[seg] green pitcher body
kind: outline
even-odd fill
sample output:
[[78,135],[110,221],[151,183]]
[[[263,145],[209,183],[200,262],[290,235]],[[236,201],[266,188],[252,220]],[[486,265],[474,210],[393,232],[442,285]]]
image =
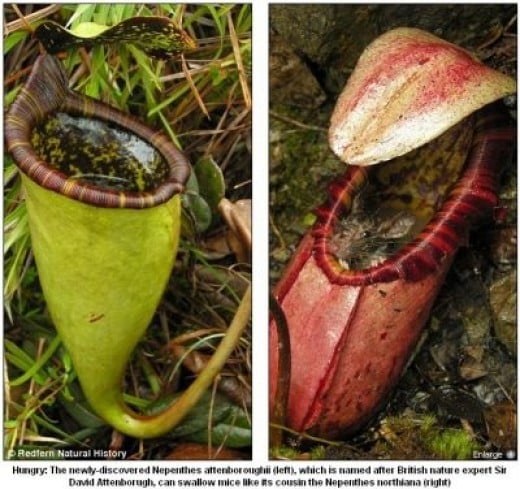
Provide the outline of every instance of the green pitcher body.
[[179,242],[181,211],[181,193],[190,172],[189,163],[166,136],[118,110],[72,91],[60,62],[52,55],[40,55],[28,79],[6,116],[5,133],[8,148],[20,170],[28,217],[33,251],[41,285],[51,318],[71,358],[86,397],[96,413],[120,431],[138,437],[157,436],[169,430],[181,417],[174,405],[161,416],[147,417],[133,412],[123,402],[122,389],[126,365],[152,318],[170,277]]
[[94,207],[58,194],[42,187],[22,175],[33,249],[41,285],[52,320],[70,354],[87,399],[96,399],[90,404],[99,409],[99,399],[113,406],[111,397],[118,394],[128,359],[150,322],[160,300],[171,272],[179,238],[180,216],[180,199],[178,195],[161,205],[146,209],[114,209]]

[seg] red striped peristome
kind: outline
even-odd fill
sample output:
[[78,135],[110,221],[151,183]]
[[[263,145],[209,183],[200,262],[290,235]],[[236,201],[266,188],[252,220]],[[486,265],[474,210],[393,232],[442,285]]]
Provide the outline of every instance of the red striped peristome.
[[[131,116],[86,96],[79,95],[68,88],[68,82],[61,63],[53,56],[45,54],[39,56],[35,62],[29,78],[10,108],[5,118],[5,136],[8,149],[21,171],[41,186],[76,200],[99,207],[116,208],[149,208],[165,202],[183,190],[190,173],[190,165],[186,158],[165,135],[152,129]],[[170,168],[169,177],[152,191],[146,192],[133,192],[102,188],[76,180],[57,170],[39,158],[33,149],[30,140],[32,129],[49,115],[58,111],[66,112],[70,114],[96,118],[117,125],[137,135],[157,149],[166,160]]]
[[348,213],[351,209],[352,201],[366,183],[369,170],[364,167],[350,167],[345,174],[333,182],[329,189],[330,200],[316,210],[317,220],[311,232],[314,240],[313,251],[317,263],[332,283],[342,285],[364,285],[401,279],[408,281],[418,281],[437,269],[462,245],[466,244],[470,227],[479,219],[491,215],[497,204],[497,190],[500,167],[510,155],[513,148],[515,132],[504,112],[494,104],[479,111],[471,150],[461,175],[440,209],[415,239],[405,245],[393,255],[379,264],[359,270],[345,268],[330,250],[328,244],[340,212]]

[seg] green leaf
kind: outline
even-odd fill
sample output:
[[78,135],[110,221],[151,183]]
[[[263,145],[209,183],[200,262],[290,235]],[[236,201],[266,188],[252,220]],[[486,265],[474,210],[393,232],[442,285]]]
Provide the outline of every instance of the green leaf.
[[185,221],[182,225],[185,225],[184,234],[197,233],[201,233],[207,230],[211,223],[212,215],[210,207],[204,198],[199,194],[200,188],[196,174],[192,171],[186,185],[186,192],[182,195],[183,203],[183,208],[187,213]]
[[20,385],[24,383],[28,380],[35,376],[38,372],[43,366],[50,358],[59,346],[61,342],[60,338],[57,335],[52,341],[45,351],[31,366],[27,368],[21,376],[15,379],[10,382],[11,386],[15,386]]
[[[205,392],[202,396],[199,402],[189,413],[178,426],[169,433],[169,436],[176,438],[184,437],[197,432],[207,430],[210,414],[211,412],[211,425],[217,424],[228,417],[232,406],[224,396],[218,395],[214,396],[212,401],[212,396],[209,392]],[[181,393],[164,397],[150,404],[146,410],[146,415],[153,415],[159,413],[173,403],[180,397]]]
[[69,388],[74,398],[70,399],[63,395],[60,395],[60,402],[70,416],[83,428],[99,428],[107,424],[93,412],[88,405],[80,388],[78,383],[76,382],[69,385]]
[[7,36],[4,41],[4,54],[7,54],[10,50],[24,39],[27,37],[28,33],[27,31],[15,31]]
[[199,193],[199,186],[197,177],[195,173],[191,172],[187,182],[185,186],[186,190],[186,191],[190,192]]
[[[212,445],[223,445],[232,448],[239,448],[251,446],[252,442],[252,433],[250,419],[242,409],[237,406],[233,405],[226,419],[212,427],[211,432],[211,439]],[[207,443],[209,440],[209,434],[207,428],[187,437],[188,440],[199,443]]]
[[206,231],[209,227],[211,223],[212,217],[211,209],[205,199],[200,195],[196,193],[185,193],[183,196],[183,201],[194,221],[196,230],[199,233]]
[[216,163],[211,156],[205,156],[197,161],[197,162],[194,166],[194,171],[197,177],[200,193],[204,198],[208,204],[213,214],[218,214],[218,205],[225,193],[225,182],[223,174],[220,168]]
[[21,86],[14,87],[11,91],[4,94],[4,106],[7,107],[11,105],[11,104],[15,99],[21,89]]

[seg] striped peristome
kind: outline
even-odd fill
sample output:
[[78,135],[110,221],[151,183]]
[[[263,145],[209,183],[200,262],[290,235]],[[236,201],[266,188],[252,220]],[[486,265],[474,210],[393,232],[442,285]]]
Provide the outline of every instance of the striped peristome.
[[315,211],[317,220],[311,232],[314,241],[313,252],[317,263],[332,283],[342,285],[365,285],[402,279],[406,281],[419,281],[432,272],[439,269],[443,262],[455,252],[460,245],[466,244],[471,225],[480,218],[491,215],[497,204],[497,190],[500,166],[510,154],[515,134],[503,110],[497,110],[495,106],[489,106],[478,113],[472,147],[463,172],[439,210],[417,237],[379,264],[362,269],[346,269],[329,249],[329,241],[334,232],[334,228],[340,212],[348,214],[352,207],[353,200],[367,182],[369,170],[365,167],[352,166],[329,187],[329,201]]
[[[68,88],[67,78],[60,62],[53,55],[43,54],[36,59],[34,68],[25,85],[7,113],[5,120],[5,135],[8,149],[21,171],[41,186],[76,200],[99,207],[118,208],[146,208],[153,207],[165,202],[183,190],[190,173],[190,166],[186,158],[163,133],[154,130],[131,116],[98,101],[76,93]],[[59,112],[77,117],[94,118],[133,134],[138,137],[158,151],[167,164],[164,176],[154,187],[142,191],[114,189],[91,184],[63,171],[63,167],[57,167],[41,158],[31,141],[34,129]],[[45,137],[45,132],[39,135]]]

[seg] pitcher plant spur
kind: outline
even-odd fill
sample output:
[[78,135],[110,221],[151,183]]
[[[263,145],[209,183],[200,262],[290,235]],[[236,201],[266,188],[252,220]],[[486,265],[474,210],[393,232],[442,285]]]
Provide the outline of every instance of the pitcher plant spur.
[[123,401],[122,381],[130,355],[143,335],[158,305],[172,270],[179,240],[181,213],[180,196],[190,172],[189,162],[167,137],[128,115],[107,105],[72,91],[60,61],[51,54],[43,54],[37,58],[27,82],[12,105],[5,119],[5,135],[8,149],[21,172],[33,250],[42,289],[52,320],[71,358],[85,395],[94,411],[108,423],[121,432],[139,438],[160,436],[175,427],[211,384],[240,337],[249,316],[249,300],[242,303],[224,338],[202,372],[175,402],[157,415],[144,416],[131,410]]
[[315,211],[317,221],[304,237],[273,293],[275,305],[270,323],[270,397],[271,421],[294,430],[333,439],[351,435],[363,427],[384,405],[410,359],[457,249],[467,243],[470,226],[479,220],[492,218],[497,201],[498,172],[511,155],[516,135],[506,115],[496,101],[516,91],[515,81],[481,63],[465,50],[418,29],[399,28],[383,34],[366,48],[339,98],[331,118],[329,142],[332,149],[350,168],[329,186],[329,200]]

